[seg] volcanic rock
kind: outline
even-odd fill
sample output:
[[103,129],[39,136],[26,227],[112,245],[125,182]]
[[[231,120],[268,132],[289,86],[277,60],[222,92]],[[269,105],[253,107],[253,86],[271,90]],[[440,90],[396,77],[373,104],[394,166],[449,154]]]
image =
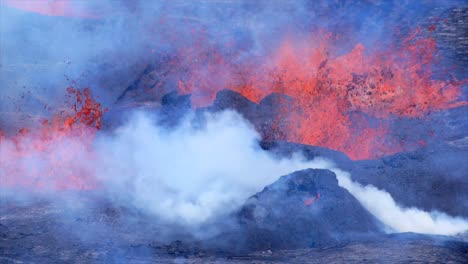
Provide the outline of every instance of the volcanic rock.
[[210,109],[214,111],[220,111],[228,109],[232,109],[237,111],[247,117],[256,111],[256,107],[257,105],[253,102],[249,100],[239,93],[231,90],[223,90],[218,92],[214,101]]
[[[5,199],[0,207],[0,263],[185,263],[334,263],[398,263],[419,262],[423,259],[430,259],[434,263],[464,263],[468,255],[468,243],[463,238],[406,234],[380,235],[364,241],[354,241],[334,247],[318,248],[305,248],[290,250],[263,250],[241,254],[235,254],[203,250],[200,243],[195,243],[189,239],[168,241],[160,234],[169,227],[157,224],[154,219],[122,208],[111,208],[109,203],[101,200],[97,197],[88,197],[81,195],[78,202],[92,202],[94,208],[78,208],[74,209],[49,202],[37,202],[21,205]],[[324,197],[309,206],[318,206]],[[114,224],[109,226],[110,219]],[[84,219],[79,220],[77,216]]]
[[318,169],[307,169],[284,176],[255,195],[248,199],[238,215],[246,233],[246,246],[253,250],[280,249],[288,249],[329,246],[347,241],[367,237],[373,234],[380,233],[380,223],[346,190],[340,187],[334,173],[328,170]]
[[231,90],[223,90],[218,92],[212,105],[205,110],[216,112],[229,109],[234,110],[240,114],[255,126],[256,130],[261,134],[262,138],[266,140],[279,139],[285,139],[286,136],[281,128],[286,127],[283,120],[279,117],[284,113],[288,113],[291,103],[293,99],[285,94],[275,93],[270,94],[261,100],[258,104],[251,101],[239,93]]
[[191,108],[190,95],[180,95],[174,91],[163,96],[161,102],[162,107],[160,110],[159,115],[161,124],[168,126],[172,126],[177,124],[186,114]]

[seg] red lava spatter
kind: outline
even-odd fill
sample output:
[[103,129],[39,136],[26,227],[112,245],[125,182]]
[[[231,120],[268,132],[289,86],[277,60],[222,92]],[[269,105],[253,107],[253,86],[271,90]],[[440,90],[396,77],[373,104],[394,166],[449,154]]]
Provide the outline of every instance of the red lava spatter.
[[101,104],[97,103],[94,99],[89,88],[86,88],[82,91],[71,87],[66,90],[74,102],[70,103],[68,112],[62,116],[57,114],[50,120],[44,120],[39,128],[33,129],[22,128],[14,137],[7,137],[4,133],[0,133],[0,142],[2,146],[0,150],[0,168],[2,176],[0,183],[0,187],[31,187],[36,190],[85,190],[94,189],[97,184],[93,177],[94,169],[90,162],[95,154],[91,147],[96,132],[100,129],[103,112]]
[[[362,44],[357,44],[346,54],[339,53],[338,37],[330,33],[319,32],[307,38],[285,38],[282,44],[262,61],[243,61],[241,65],[231,63],[232,59],[223,57],[223,53],[214,48],[207,48],[204,41],[192,48],[180,50],[182,61],[170,62],[178,67],[185,67],[187,74],[179,80],[178,91],[183,94],[192,94],[192,103],[197,107],[211,104],[220,90],[227,88],[238,92],[252,101],[257,103],[270,93],[282,93],[294,99],[290,104],[279,106],[280,114],[276,121],[277,127],[284,132],[282,140],[325,147],[344,152],[353,159],[363,159],[376,158],[417,147],[424,139],[411,143],[403,142],[389,131],[389,119],[398,117],[421,118],[428,113],[468,104],[466,101],[459,101],[463,82],[450,76],[448,81],[435,79],[433,66],[437,64],[438,56],[435,39],[430,36],[434,28],[426,30],[418,28],[405,37],[402,42],[382,51],[370,51]],[[369,121],[365,116],[371,117],[373,121]]]
[[[308,38],[286,38],[281,45],[262,61],[246,61],[241,65],[223,57],[222,53],[201,43],[193,48],[180,50],[183,60],[167,62],[173,67],[184,69],[183,78],[178,79],[178,91],[183,94],[192,93],[192,104],[196,107],[211,104],[218,91],[227,88],[238,92],[247,98],[257,103],[270,93],[282,93],[294,99],[290,103],[278,105],[279,115],[271,126],[288,141],[330,148],[344,152],[353,159],[375,158],[406,150],[406,143],[396,139],[389,129],[388,120],[395,117],[422,118],[429,112],[465,105],[466,101],[459,101],[463,80],[439,80],[434,78],[433,67],[437,61],[436,41],[430,36],[432,29],[427,31],[417,28],[398,45],[382,51],[369,51],[361,44],[356,44],[354,48],[344,54],[337,52],[337,37],[329,33],[320,32]],[[33,186],[45,189],[94,189],[97,184],[94,178],[94,168],[88,164],[94,154],[91,147],[95,133],[101,128],[102,106],[95,101],[89,89],[79,90],[70,87],[67,92],[74,100],[67,115],[57,115],[51,120],[45,120],[41,128],[32,130],[22,129],[12,139],[0,132],[2,176],[0,186]],[[421,139],[415,144],[426,145],[425,141]],[[374,118],[371,123],[364,115]]]

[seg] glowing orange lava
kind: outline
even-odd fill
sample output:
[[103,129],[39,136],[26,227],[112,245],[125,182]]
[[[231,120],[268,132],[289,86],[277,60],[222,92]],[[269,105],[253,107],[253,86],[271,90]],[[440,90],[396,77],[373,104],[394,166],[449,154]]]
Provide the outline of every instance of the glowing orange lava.
[[93,177],[93,167],[86,163],[92,159],[94,154],[91,150],[91,145],[96,132],[100,128],[103,111],[101,105],[94,100],[90,91],[87,87],[82,91],[70,87],[66,90],[77,101],[71,105],[71,112],[63,116],[56,115],[51,121],[43,120],[41,128],[30,131],[22,128],[15,137],[9,138],[0,133],[0,142],[1,146],[0,153],[0,172],[2,176],[0,180],[0,186],[33,187],[37,190],[57,189],[62,190],[74,189],[85,190],[96,188],[96,183]]
[[[353,159],[377,158],[407,149],[406,142],[400,142],[389,131],[387,119],[394,117],[422,117],[431,111],[436,111],[467,104],[459,101],[461,82],[453,78],[449,81],[435,80],[432,68],[437,60],[436,41],[430,36],[431,30],[425,31],[419,28],[405,38],[400,44],[383,51],[367,51],[363,44],[358,44],[346,54],[340,54],[336,35],[321,32],[307,39],[289,37],[261,63],[244,63],[239,66],[222,57],[219,52],[196,48],[185,50],[181,53],[190,63],[187,77],[179,81],[179,92],[184,94],[191,93],[193,104],[197,106],[209,105],[214,99],[218,91],[227,88],[238,92],[256,103],[271,93],[283,93],[295,99],[287,107],[279,106],[281,114],[276,121],[286,140],[294,142],[330,148],[344,152]],[[374,121],[369,121],[365,116],[371,117]]]
[[[321,33],[307,39],[291,37],[287,38],[266,57],[235,61],[215,49],[211,50],[201,43],[193,48],[181,50],[179,59],[168,62],[180,76],[177,89],[182,94],[192,94],[192,104],[197,107],[211,104],[220,90],[230,89],[238,92],[255,103],[260,103],[263,98],[272,93],[285,94],[293,99],[274,106],[278,110],[272,118],[273,125],[262,136],[267,139],[282,139],[294,142],[330,148],[344,152],[353,159],[376,158],[408,149],[408,145],[393,135],[389,128],[389,120],[400,117],[423,118],[427,113],[468,104],[464,101],[459,101],[462,82],[452,77],[449,81],[435,79],[433,69],[437,59],[436,41],[421,29],[417,29],[397,45],[383,51],[369,51],[360,43],[343,55],[336,43],[336,35]],[[102,107],[94,99],[89,89],[80,90],[68,88],[68,94],[74,101],[69,112],[44,121],[40,129],[21,129],[15,137],[9,137],[0,131],[0,186],[30,186],[42,189],[94,189],[97,184],[92,164],[93,154],[91,147],[96,131],[101,128]],[[427,142],[422,139],[415,142],[415,146],[424,146]],[[318,197],[304,201],[306,205],[318,201]]]

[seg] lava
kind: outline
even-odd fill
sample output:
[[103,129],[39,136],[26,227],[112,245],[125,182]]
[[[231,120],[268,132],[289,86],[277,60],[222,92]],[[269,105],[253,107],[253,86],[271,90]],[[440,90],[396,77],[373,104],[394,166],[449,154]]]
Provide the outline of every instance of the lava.
[[[391,121],[399,117],[424,118],[428,113],[468,104],[464,101],[460,101],[461,87],[466,81],[452,77],[445,81],[433,77],[438,55],[435,41],[430,35],[432,31],[418,28],[400,42],[385,50],[373,51],[359,43],[346,53],[340,52],[337,37],[329,33],[320,32],[309,38],[288,37],[265,57],[241,60],[234,54],[227,55],[202,41],[192,48],[181,50],[177,59],[168,61],[172,74],[179,74],[177,89],[182,94],[192,94],[192,103],[196,108],[211,104],[220,90],[227,88],[240,93],[251,101],[258,103],[269,94],[278,93],[286,95],[294,100],[280,102],[276,105],[277,115],[273,116],[271,128],[261,135],[268,140],[278,139],[305,144],[325,147],[343,152],[353,159],[363,159],[376,158],[425,145],[426,141],[422,138],[412,142],[404,142],[394,135],[390,128]],[[94,99],[88,87],[81,91],[71,87],[67,89],[70,99],[74,99],[67,115],[57,115],[51,120],[45,120],[39,129],[22,129],[12,139],[0,132],[2,175],[0,186],[30,186],[59,189],[92,189],[97,186],[92,167],[85,164],[94,157],[91,147],[95,133],[101,128],[102,107]],[[164,77],[156,86],[156,90],[163,87]],[[29,163],[42,165],[38,166],[24,166]]]
[[[396,118],[404,117],[413,118],[422,118],[430,112],[466,105],[466,101],[459,101],[461,91],[460,87],[464,82],[449,76],[447,81],[434,78],[434,67],[437,66],[438,56],[435,39],[429,35],[435,30],[432,26],[429,30],[415,29],[399,43],[384,50],[369,50],[361,43],[356,44],[353,49],[344,54],[340,53],[339,37],[330,33],[319,32],[308,38],[288,37],[261,62],[244,60],[239,64],[232,62],[240,59],[226,56],[213,47],[199,46],[181,51],[181,57],[186,58],[177,65],[188,72],[179,82],[178,89],[181,94],[192,94],[192,103],[197,107],[211,104],[218,91],[227,88],[236,91],[256,103],[271,93],[282,93],[294,99],[289,105],[278,105],[281,114],[276,119],[277,127],[284,132],[285,138],[275,138],[293,142],[325,147],[344,152],[353,159],[363,159],[376,158],[413,148],[423,139],[413,142],[401,142],[389,129],[390,123]],[[270,134],[263,137],[271,138]]]
[[69,105],[70,110],[62,116],[56,115],[50,120],[44,120],[39,128],[33,129],[22,129],[13,137],[9,138],[5,135],[0,135],[1,148],[0,153],[0,172],[2,176],[0,186],[32,187],[37,190],[67,190],[72,189],[85,190],[94,189],[97,184],[93,176],[93,168],[85,163],[93,158],[94,154],[91,147],[95,133],[100,129],[103,112],[101,105],[95,101],[89,88],[86,88],[82,91],[71,87],[67,89],[70,98],[75,101]]

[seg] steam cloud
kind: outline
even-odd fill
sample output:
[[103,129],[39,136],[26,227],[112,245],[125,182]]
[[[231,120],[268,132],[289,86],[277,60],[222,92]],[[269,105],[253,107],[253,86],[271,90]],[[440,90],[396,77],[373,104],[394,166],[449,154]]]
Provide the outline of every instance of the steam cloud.
[[379,189],[371,185],[363,186],[358,183],[351,181],[349,173],[336,169],[331,169],[337,176],[340,186],[346,189],[367,209],[382,222],[395,231],[400,232],[414,232],[428,234],[451,235],[464,232],[468,230],[468,222],[464,219],[460,217],[452,217],[444,213],[438,212],[427,212],[414,208],[406,208],[399,206],[388,192]]
[[198,127],[189,118],[174,130],[168,131],[154,124],[151,118],[143,113],[139,113],[110,137],[101,138],[97,148],[104,152],[99,156],[105,159],[98,174],[120,194],[125,193],[133,205],[170,221],[177,221],[187,225],[197,225],[213,218],[225,215],[242,204],[246,199],[283,175],[306,168],[322,168],[332,170],[337,176],[340,186],[348,190],[366,208],[381,221],[396,232],[414,232],[430,234],[452,235],[468,230],[468,223],[465,219],[454,217],[438,212],[427,212],[414,208],[403,208],[394,201],[390,194],[373,186],[363,186],[351,181],[348,173],[336,168],[332,163],[323,159],[308,161],[299,155],[289,159],[278,160],[258,146],[259,136],[250,124],[233,111],[206,115],[207,121],[206,126]]
[[150,117],[140,112],[127,124],[116,131],[112,137],[99,139],[98,147],[104,160],[98,174],[113,190],[117,190],[117,195],[126,194],[133,204],[169,221],[180,221],[188,225],[196,225],[229,212],[238,207],[250,196],[281,176],[314,164],[308,163],[298,158],[290,160],[277,160],[259,147],[258,142],[260,138],[254,129],[236,113],[228,112],[206,115],[207,121],[206,126],[198,127],[189,118],[174,130],[169,131],[155,125]]
[[[102,134],[97,138],[93,148],[94,157],[89,157],[84,149],[78,148],[76,142],[70,146],[71,140],[62,140],[53,145],[46,154],[38,151],[31,159],[16,161],[6,158],[12,155],[13,148],[2,148],[1,155],[2,163],[18,168],[26,174],[33,170],[54,171],[51,180],[60,179],[67,171],[67,166],[94,174],[94,177],[101,181],[108,195],[163,220],[190,228],[195,228],[214,219],[224,216],[240,206],[246,199],[283,175],[306,168],[320,168],[332,170],[337,176],[340,186],[348,190],[366,208],[394,232],[414,232],[432,234],[452,235],[468,230],[468,223],[465,219],[454,217],[438,212],[427,212],[414,208],[404,208],[398,205],[388,193],[371,186],[363,186],[350,180],[349,174],[337,168],[332,162],[322,159],[307,161],[300,155],[296,155],[290,159],[279,160],[260,148],[258,144],[259,136],[250,124],[232,110],[213,114],[205,114],[205,122],[201,125],[190,115],[178,126],[171,130],[157,125],[155,120],[149,113],[137,112],[124,125],[117,129],[110,135]],[[57,168],[49,161],[55,159],[56,155],[65,156],[66,150],[71,146],[75,146],[74,156],[62,160],[65,166]],[[74,158],[79,159],[80,163],[74,162]]]

